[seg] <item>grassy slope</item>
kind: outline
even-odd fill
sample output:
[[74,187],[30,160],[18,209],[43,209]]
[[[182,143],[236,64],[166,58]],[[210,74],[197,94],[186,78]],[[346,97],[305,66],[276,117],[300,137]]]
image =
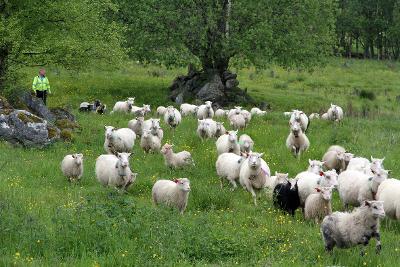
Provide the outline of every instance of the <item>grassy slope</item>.
[[[337,250],[330,257],[324,252],[318,226],[304,221],[299,212],[294,219],[273,210],[270,200],[263,197],[258,207],[253,206],[250,194],[242,190],[230,192],[228,185],[221,191],[214,167],[216,156],[214,141],[200,142],[195,134],[196,120],[191,118],[185,119],[174,135],[166,128],[164,141],[173,141],[176,150],[189,150],[197,163],[196,168],[171,172],[165,168],[161,155],[144,155],[137,146],[130,167],[140,174],[136,183],[125,196],[100,186],[94,176],[95,158],[103,152],[103,125],[124,127],[131,116],[103,116],[76,113],[83,130],[71,144],[59,143],[44,150],[13,148],[5,143],[0,143],[0,157],[4,163],[0,178],[0,265],[32,263],[37,266],[103,266],[200,265],[215,264],[229,266],[236,264],[277,266],[298,265],[394,266],[400,260],[400,224],[384,222],[382,231],[383,251],[381,257],[374,254],[373,241],[364,259],[358,256],[359,249]],[[329,66],[312,74],[292,72],[288,73],[275,68],[273,79],[270,71],[258,72],[250,70],[239,71],[242,87],[247,87],[254,96],[271,103],[274,112],[263,118],[255,118],[245,132],[254,138],[257,151],[266,153],[265,158],[273,171],[286,171],[292,176],[306,168],[308,158],[320,158],[330,144],[341,144],[358,155],[385,157],[386,168],[393,170],[393,177],[399,177],[400,169],[396,163],[400,160],[399,146],[400,126],[398,122],[392,123],[391,119],[399,120],[399,103],[394,100],[400,92],[399,66],[384,63],[356,61],[343,68],[343,60],[333,60]],[[55,95],[48,100],[53,105],[70,105],[75,109],[81,101],[99,98],[110,105],[125,96],[136,96],[138,103],[166,104],[165,89],[180,70],[161,70],[155,67],[147,68],[130,65],[123,71],[108,73],[95,71],[74,76],[62,72],[59,76],[49,74]],[[337,127],[322,121],[312,122],[309,136],[312,146],[300,161],[294,160],[283,145],[288,132],[287,121],[280,113],[296,106],[308,112],[319,111],[332,101],[347,107],[350,100],[355,110],[369,107],[372,113],[369,118],[346,118],[343,126]],[[187,211],[183,217],[173,210],[152,207],[150,197],[151,187],[156,179],[188,176],[193,183]],[[70,185],[62,176],[58,167],[64,155],[76,151],[83,152],[85,156],[85,173],[81,183]],[[373,90],[377,95],[376,101],[362,100],[353,94],[354,88]],[[341,209],[336,192],[334,210]],[[161,73],[161,77],[154,77],[148,73],[155,72]]]

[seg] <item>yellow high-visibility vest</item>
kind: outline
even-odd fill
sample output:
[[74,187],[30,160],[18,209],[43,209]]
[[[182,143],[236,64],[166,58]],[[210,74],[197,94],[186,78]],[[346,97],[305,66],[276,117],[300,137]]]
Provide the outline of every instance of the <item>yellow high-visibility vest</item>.
[[50,85],[47,77],[43,77],[43,79],[42,80],[39,76],[35,76],[33,82],[32,87],[33,91],[43,91],[47,90],[50,94],[51,93],[50,89]]

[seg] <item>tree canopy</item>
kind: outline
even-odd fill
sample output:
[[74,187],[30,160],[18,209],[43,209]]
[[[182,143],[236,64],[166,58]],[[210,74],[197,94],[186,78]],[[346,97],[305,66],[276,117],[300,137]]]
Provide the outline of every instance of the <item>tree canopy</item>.
[[111,14],[117,11],[117,6],[109,0],[46,0],[42,1],[32,0],[0,0],[0,85],[12,77],[12,73],[21,66],[31,66],[58,65],[68,68],[78,68],[86,66],[91,62],[100,60],[114,64],[120,62],[124,55],[124,51],[121,47],[123,42],[122,32],[123,28],[118,24],[110,20]]
[[261,68],[271,63],[277,64],[287,67],[308,67],[320,63],[323,58],[331,53],[335,38],[335,0],[268,0],[264,1],[248,0],[140,0],[131,1],[118,0],[120,5],[119,20],[127,26],[126,36],[131,57],[147,62],[159,62],[167,65],[180,66],[190,63],[196,63],[204,69],[213,69],[224,70],[230,65],[238,64],[247,66],[251,65]]

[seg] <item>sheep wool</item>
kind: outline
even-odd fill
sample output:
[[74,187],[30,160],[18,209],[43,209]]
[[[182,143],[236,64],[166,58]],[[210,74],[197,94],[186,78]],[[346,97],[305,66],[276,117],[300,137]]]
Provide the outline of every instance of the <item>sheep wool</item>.
[[71,155],[66,155],[62,161],[61,164],[61,169],[63,174],[67,177],[69,181],[80,180],[83,174],[83,154],[73,154]]
[[383,205],[384,209],[385,212],[388,217],[396,220],[400,220],[400,180],[396,179],[387,179],[380,184],[376,197],[377,201],[383,201]]
[[332,190],[333,187],[315,187],[316,192],[308,196],[305,202],[304,215],[306,220],[313,220],[317,223],[321,222],[325,216],[330,215],[332,212],[331,204]]
[[240,155],[240,147],[238,143],[237,132],[239,131],[229,131],[228,133],[221,136],[217,139],[216,144],[218,155],[220,155],[223,153],[233,153],[239,155]]
[[188,199],[189,193],[191,189],[190,187],[190,183],[189,179],[185,178],[179,178],[174,181],[166,180],[158,180],[154,185],[152,189],[152,199],[156,205],[163,204],[168,206],[177,208],[181,214],[183,214],[187,206]]
[[224,178],[228,180],[232,185],[233,186],[233,190],[237,188],[237,184],[236,182],[239,178],[240,170],[241,166],[245,160],[246,158],[233,153],[224,153],[220,155],[219,155],[217,160],[216,163],[216,169],[217,173],[220,178],[220,184],[222,189],[223,186],[223,182]]

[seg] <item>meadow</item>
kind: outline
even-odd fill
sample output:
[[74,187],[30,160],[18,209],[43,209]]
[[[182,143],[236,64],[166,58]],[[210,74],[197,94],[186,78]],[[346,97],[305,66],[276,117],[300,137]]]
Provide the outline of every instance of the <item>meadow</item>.
[[[382,253],[377,257],[372,240],[364,257],[359,256],[360,247],[344,250],[335,249],[332,255],[325,253],[318,225],[304,220],[299,210],[293,218],[274,209],[270,198],[260,195],[259,205],[254,207],[251,195],[240,188],[232,193],[227,182],[221,191],[215,169],[216,154],[215,139],[201,142],[195,132],[197,121],[193,118],[185,118],[174,134],[162,123],[165,133],[164,142],[173,142],[175,151],[189,150],[197,165],[183,170],[172,171],[167,169],[160,154],[144,154],[136,142],[130,168],[138,173],[137,181],[124,195],[112,188],[104,188],[95,180],[94,167],[96,158],[103,153],[104,124],[125,128],[132,115],[101,115],[77,113],[77,109],[81,101],[99,99],[111,108],[114,102],[134,95],[138,104],[147,103],[153,106],[173,104],[166,99],[167,88],[177,74],[184,74],[184,69],[169,70],[158,66],[144,66],[128,62],[123,69],[110,71],[90,70],[78,73],[49,69],[48,74],[54,94],[48,100],[51,106],[65,106],[72,109],[81,127],[70,143],[59,142],[43,150],[18,148],[0,141],[0,266],[235,266],[397,266],[400,260],[400,223],[385,219],[382,223]],[[261,71],[251,69],[237,70],[242,88],[246,88],[255,99],[269,103],[272,110],[264,117],[254,118],[245,132],[254,139],[256,152],[265,152],[264,158],[273,172],[288,172],[291,177],[306,169],[309,159],[320,159],[330,145],[339,144],[358,156],[385,158],[385,168],[392,170],[391,177],[400,177],[400,143],[400,64],[391,62],[332,59],[328,65],[313,72],[289,71],[274,67]],[[312,147],[298,160],[294,159],[284,145],[289,132],[287,119],[281,113],[298,107],[308,113],[326,110],[331,102],[342,106],[348,115],[341,126],[325,121],[312,121],[308,134]],[[176,210],[153,206],[151,199],[151,187],[158,178],[171,179],[175,177],[188,177],[191,181],[191,191],[187,210],[182,217]],[[85,172],[81,182],[71,184],[61,175],[60,164],[64,154],[83,152]],[[25,70],[27,89],[36,70]],[[333,206],[334,210],[343,210],[336,191]]]

